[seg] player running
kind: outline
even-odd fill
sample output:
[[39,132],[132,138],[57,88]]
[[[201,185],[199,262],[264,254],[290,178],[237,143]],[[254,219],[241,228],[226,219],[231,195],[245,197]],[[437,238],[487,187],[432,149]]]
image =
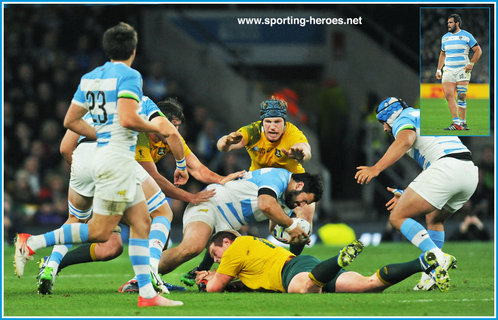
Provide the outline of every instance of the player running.
[[[111,60],[83,76],[64,120],[65,127],[81,135],[97,139],[97,148],[92,163],[92,171],[95,178],[95,194],[93,206],[93,217],[87,224],[81,223],[66,224],[60,228],[41,235],[18,234],[16,238],[14,263],[16,272],[20,278],[23,274],[25,265],[38,249],[59,244],[64,244],[107,241],[122,218],[126,219],[130,226],[129,253],[131,262],[139,283],[140,291],[138,301],[138,307],[157,306],[180,306],[182,302],[167,299],[157,294],[152,285],[150,276],[148,235],[150,227],[150,220],[143,192],[138,185],[134,155],[137,131],[155,132],[168,137],[168,128],[152,123],[141,118],[136,111],[142,97],[142,78],[139,72],[130,68],[135,58],[138,39],[136,31],[128,24],[122,22],[103,33],[103,48]],[[176,158],[181,165],[185,161],[183,148],[178,138],[174,152]],[[82,119],[87,112],[91,114],[95,125],[95,129]],[[188,178],[186,170],[182,171],[183,178]]]
[[[430,252],[435,254],[438,264],[431,275],[437,286],[443,291],[449,290],[449,277],[448,270],[456,264],[456,259],[452,256],[441,251],[444,241],[444,220],[461,208],[472,195],[477,187],[478,177],[478,169],[472,161],[469,149],[462,143],[458,137],[444,136],[420,136],[420,110],[409,107],[405,101],[395,97],[391,97],[382,101],[377,108],[377,118],[384,127],[384,131],[392,135],[395,139],[382,158],[374,166],[358,166],[355,178],[359,184],[368,183],[386,169],[397,161],[406,153],[416,161],[423,170],[409,185],[398,199],[395,195],[389,220],[393,227],[400,231],[411,242],[425,253]],[[429,231],[412,218],[425,214]]]

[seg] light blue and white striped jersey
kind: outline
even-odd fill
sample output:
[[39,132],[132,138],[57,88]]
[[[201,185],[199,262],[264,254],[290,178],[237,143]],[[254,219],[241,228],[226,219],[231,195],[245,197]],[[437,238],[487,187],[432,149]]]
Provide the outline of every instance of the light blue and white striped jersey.
[[431,164],[433,162],[445,155],[453,153],[470,152],[468,148],[464,145],[458,137],[452,136],[420,136],[420,109],[405,108],[394,122],[392,128],[392,132],[395,138],[399,132],[405,129],[415,129],[417,136],[414,144],[407,153],[411,157],[417,162],[422,169],[427,169]]
[[[143,96],[136,112],[140,115],[146,120],[150,120],[150,118],[153,114],[158,113],[162,114],[159,108],[149,97],[145,96]],[[83,117],[83,121],[84,119],[89,125],[93,126],[94,124],[93,119],[90,113],[86,113]],[[78,140],[78,142],[85,138],[84,136],[80,136]]]
[[142,78],[139,72],[120,62],[106,62],[104,65],[96,68],[82,77],[77,90],[73,98],[72,103],[79,105],[88,110],[92,117],[97,136],[97,147],[103,147],[110,146],[128,150],[134,153],[136,142],[136,132],[125,128],[120,125],[117,108],[117,104],[118,98],[129,98],[134,99],[140,104],[142,96]]
[[473,36],[468,32],[464,30],[460,30],[458,33],[454,34],[450,32],[446,33],[442,38],[441,46],[441,50],[445,52],[446,56],[445,61],[445,66],[452,69],[461,68],[465,67],[469,62],[469,50],[478,43]]
[[146,120],[150,120],[150,118],[153,114],[157,113],[162,114],[158,106],[147,96],[143,96],[140,103],[137,111],[139,115],[140,115]]
[[290,215],[292,212],[285,204],[285,192],[293,174],[285,169],[277,168],[265,168],[246,172],[242,178],[228,182],[224,186],[218,185],[211,185],[207,188],[213,187],[217,190],[214,197],[209,200],[209,204],[215,208],[234,230],[239,230],[241,226],[245,225],[250,222],[268,220],[268,218],[258,207],[258,190],[262,188],[268,188],[274,191],[278,198],[277,200],[286,214]]

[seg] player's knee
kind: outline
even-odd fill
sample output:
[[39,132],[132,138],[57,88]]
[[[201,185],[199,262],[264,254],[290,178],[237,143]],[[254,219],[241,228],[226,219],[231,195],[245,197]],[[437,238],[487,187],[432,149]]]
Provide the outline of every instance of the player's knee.
[[389,217],[389,221],[391,225],[395,228],[399,230],[401,226],[402,222],[403,219],[400,217],[393,211],[390,215]]
[[463,101],[465,101],[467,96],[466,93],[459,93],[458,98],[458,100]]

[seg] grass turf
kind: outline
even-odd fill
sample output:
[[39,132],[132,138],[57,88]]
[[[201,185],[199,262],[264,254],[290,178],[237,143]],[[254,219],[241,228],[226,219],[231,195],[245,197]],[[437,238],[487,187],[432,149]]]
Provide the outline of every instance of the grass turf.
[[[77,265],[66,268],[57,277],[53,295],[41,296],[36,293],[35,278],[38,272],[37,264],[32,260],[27,264],[24,277],[19,280],[14,274],[12,264],[13,247],[6,246],[4,250],[4,316],[65,317],[69,316],[84,317],[151,317],[208,317],[219,316],[232,317],[307,316],[336,317],[358,316],[362,317],[381,316],[451,317],[456,316],[494,316],[494,296],[495,289],[494,268],[494,244],[490,242],[456,243],[445,243],[445,250],[458,258],[458,269],[451,271],[451,288],[449,292],[416,292],[411,290],[420,277],[415,275],[381,293],[304,295],[275,293],[223,293],[215,294],[199,293],[196,288],[188,288],[186,292],[173,292],[167,297],[185,302],[184,307],[164,308],[138,308],[136,294],[119,294],[117,289],[133,275],[126,250],[121,256],[112,261]],[[408,261],[418,256],[419,250],[407,242],[395,243],[384,243],[377,247],[368,247],[348,269],[369,275],[385,264]],[[317,245],[311,248],[306,248],[303,254],[310,254],[322,259],[336,255],[340,248]],[[181,274],[188,271],[200,261],[200,256],[163,277],[167,281],[178,285]],[[36,253],[35,261],[51,251],[44,249]]]
[[488,99],[469,99],[467,102],[467,117],[466,121],[470,130],[466,131],[446,131],[442,129],[449,126],[452,122],[452,118],[445,99],[421,99],[421,135],[448,135],[471,136],[486,136],[490,135],[490,104]]

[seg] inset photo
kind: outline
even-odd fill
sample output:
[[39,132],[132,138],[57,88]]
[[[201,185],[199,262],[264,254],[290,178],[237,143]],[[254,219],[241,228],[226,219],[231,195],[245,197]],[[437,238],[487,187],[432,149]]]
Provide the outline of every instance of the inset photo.
[[442,8],[429,7],[420,9],[421,30],[420,28],[421,43],[420,62],[421,83],[420,87],[421,135],[454,135],[489,136],[491,119],[490,104],[490,12],[488,8]]

